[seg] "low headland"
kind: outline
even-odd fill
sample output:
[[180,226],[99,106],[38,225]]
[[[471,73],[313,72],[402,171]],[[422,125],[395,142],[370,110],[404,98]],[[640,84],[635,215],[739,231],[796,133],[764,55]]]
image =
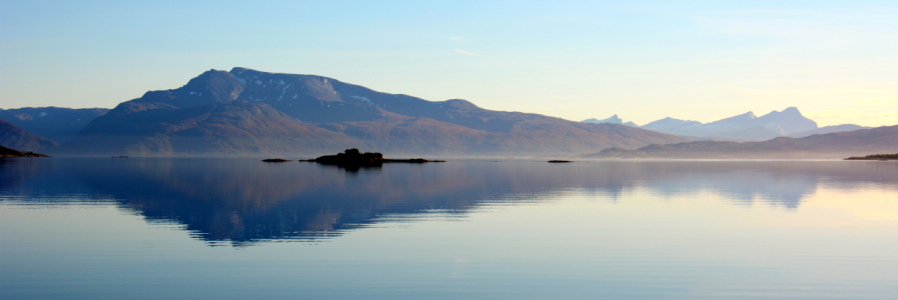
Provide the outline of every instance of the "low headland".
[[9,148],[0,145],[0,157],[51,157],[44,154],[36,153],[29,151],[24,152]]
[[843,160],[878,160],[882,161],[891,160],[898,160],[898,153],[894,154],[879,154],[869,155],[861,157],[852,157],[846,158]]

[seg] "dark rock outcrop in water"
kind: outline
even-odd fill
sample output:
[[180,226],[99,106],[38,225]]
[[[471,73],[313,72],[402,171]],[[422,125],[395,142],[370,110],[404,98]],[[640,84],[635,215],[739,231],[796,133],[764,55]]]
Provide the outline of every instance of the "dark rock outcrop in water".
[[350,168],[365,167],[378,167],[385,163],[416,163],[439,162],[445,162],[442,160],[429,160],[421,158],[403,159],[385,159],[381,153],[375,152],[368,152],[362,153],[356,148],[347,149],[343,152],[335,155],[327,155],[321,156],[313,160],[304,160],[324,164],[341,166]]
[[276,163],[289,162],[292,160],[289,160],[281,158],[271,158],[269,159],[264,159],[262,160],[263,162]]

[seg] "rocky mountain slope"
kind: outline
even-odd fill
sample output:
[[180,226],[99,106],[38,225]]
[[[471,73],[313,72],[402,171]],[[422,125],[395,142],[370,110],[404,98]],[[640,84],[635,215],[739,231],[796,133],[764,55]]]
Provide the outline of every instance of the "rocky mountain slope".
[[30,133],[18,127],[11,123],[0,119],[0,145],[15,149],[22,151],[31,151],[35,152],[58,146],[57,142]]

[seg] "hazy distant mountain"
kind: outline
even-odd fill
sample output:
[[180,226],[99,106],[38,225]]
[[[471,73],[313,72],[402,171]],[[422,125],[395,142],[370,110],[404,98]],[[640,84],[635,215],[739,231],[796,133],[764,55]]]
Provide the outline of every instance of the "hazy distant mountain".
[[36,152],[45,150],[58,145],[56,142],[33,134],[19,128],[13,124],[0,119],[0,145],[22,151],[29,151]]
[[612,124],[620,124],[629,126],[634,127],[639,127],[638,125],[632,122],[625,122],[621,119],[616,114],[611,117],[606,119],[600,120],[593,118],[581,121],[582,123],[601,124],[605,123]]
[[806,118],[794,107],[790,107],[780,112],[774,111],[760,117],[751,112],[704,124],[696,121],[687,121],[667,118],[652,122],[640,128],[666,133],[687,136],[703,137],[723,139],[760,140],[765,140],[797,133],[810,131],[818,129],[816,122]]
[[701,122],[689,120],[681,120],[668,117],[666,118],[651,122],[639,128],[679,135],[689,135],[694,132],[698,131],[703,124]]
[[839,158],[876,153],[898,153],[898,126],[889,126],[876,128],[814,135],[801,138],[780,137],[772,140],[757,142],[741,142],[703,141],[663,145],[655,144],[633,150],[628,150],[617,148],[609,148],[597,153],[583,156],[590,158]]
[[9,122],[24,130],[45,138],[50,139],[59,143],[64,143],[73,137],[91,121],[95,118],[104,114],[110,109],[102,108],[89,108],[79,109],[52,107],[25,107],[27,108],[7,109],[0,109],[0,118]]
[[587,124],[534,114],[485,110],[465,100],[429,101],[401,94],[389,94],[319,76],[268,73],[235,67],[231,72],[211,70],[191,80],[183,87],[171,90],[147,92],[143,97],[122,103],[108,113],[93,120],[72,140],[60,147],[57,154],[98,155],[186,155],[193,156],[216,155],[297,155],[308,156],[338,152],[349,147],[356,147],[366,151],[379,151],[391,156],[432,154],[461,156],[478,155],[532,156],[546,154],[571,154],[610,147],[634,148],[653,143],[684,142],[683,138],[636,128],[611,124]]

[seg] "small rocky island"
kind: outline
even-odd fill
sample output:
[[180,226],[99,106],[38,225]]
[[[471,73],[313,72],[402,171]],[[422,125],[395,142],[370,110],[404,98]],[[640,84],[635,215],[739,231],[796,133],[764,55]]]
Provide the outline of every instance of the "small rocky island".
[[894,154],[879,154],[869,155],[861,157],[851,157],[844,159],[847,160],[878,160],[882,161],[891,160],[898,160],[898,153]]
[[443,160],[429,160],[421,158],[403,159],[391,159],[383,158],[383,154],[376,152],[368,152],[362,153],[356,148],[347,149],[343,152],[335,155],[327,155],[321,156],[315,159],[307,160],[301,160],[299,161],[315,162],[323,164],[343,166],[346,167],[378,167],[385,163],[416,163],[439,162],[446,162]]
[[289,160],[281,158],[271,158],[267,159],[264,159],[261,161],[266,162],[280,163],[285,162],[289,162],[292,160]]
[[47,155],[41,154],[28,151],[24,152],[16,150],[2,146],[0,146],[0,157],[50,157]]

